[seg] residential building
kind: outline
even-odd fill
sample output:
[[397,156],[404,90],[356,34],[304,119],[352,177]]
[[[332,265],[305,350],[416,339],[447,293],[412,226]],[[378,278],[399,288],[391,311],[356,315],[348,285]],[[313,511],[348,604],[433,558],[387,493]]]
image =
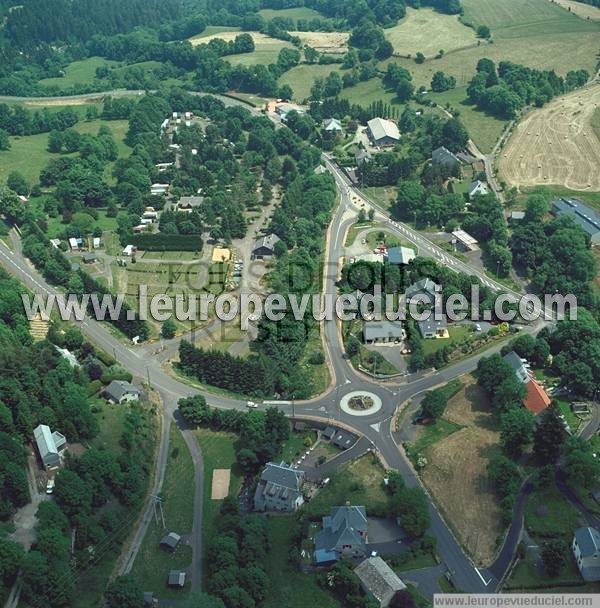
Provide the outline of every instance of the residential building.
[[260,238],[255,241],[252,251],[252,259],[262,259],[266,257],[270,257],[274,255],[274,248],[276,244],[281,239],[275,234],[272,233],[268,235]]
[[405,296],[407,304],[414,301],[426,304],[433,304],[435,300],[436,290],[441,294],[441,287],[435,283],[431,278],[424,278],[409,286],[405,291]]
[[341,123],[339,119],[334,118],[330,118],[323,121],[323,127],[325,131],[339,133],[343,132],[343,128]]
[[353,570],[360,580],[363,589],[369,598],[377,602],[383,608],[387,608],[390,602],[397,592],[406,589],[406,585],[402,581],[384,560],[378,556],[367,558]]
[[369,151],[361,148],[356,151],[355,156],[356,165],[359,166],[363,163],[371,161],[372,157]]
[[54,249],[58,249],[61,243],[61,240],[59,239],[50,239],[50,242],[52,246]]
[[82,259],[85,264],[88,264],[95,263],[97,260],[96,254],[91,252],[89,252],[83,254]]
[[104,390],[104,394],[107,400],[113,403],[121,404],[127,402],[139,400],[140,392],[136,387],[127,381],[119,380],[113,380]]
[[449,338],[447,319],[445,315],[441,315],[440,319],[435,319],[435,315],[432,311],[427,318],[428,319],[417,321],[417,325],[422,337],[426,339]]
[[129,244],[123,249],[122,254],[123,255],[128,257],[132,256],[135,251],[135,247],[133,245]]
[[410,248],[400,246],[398,247],[392,247],[388,249],[387,254],[387,261],[392,264],[399,265],[407,265],[417,256],[414,250]]
[[181,535],[171,532],[162,538],[160,542],[160,546],[170,551],[175,551],[181,540]]
[[590,237],[592,244],[600,244],[600,214],[588,206],[584,204],[581,200],[573,198],[561,198],[554,201],[552,205],[552,210],[554,214],[560,216],[567,215],[571,217]]
[[366,545],[368,537],[368,528],[365,506],[346,506],[331,507],[330,515],[323,517],[322,523],[323,527],[315,536],[315,551],[324,552],[320,554],[337,560],[343,556],[354,558],[362,558],[367,554]]
[[512,211],[510,215],[510,221],[513,222],[519,222],[524,220],[525,216],[525,212],[521,211]]
[[372,119],[367,122],[367,127],[369,136],[373,143],[378,146],[386,146],[395,145],[400,139],[400,134],[397,125],[391,121],[377,117]]
[[177,211],[184,212],[191,212],[195,208],[200,206],[204,200],[204,197],[200,196],[181,196],[177,204]]
[[532,378],[526,385],[527,392],[523,402],[524,407],[536,416],[537,416],[549,407],[551,400],[541,385]]
[[304,499],[302,489],[306,473],[282,462],[280,464],[272,463],[267,463],[261,474],[254,496],[254,510],[262,511],[294,512],[304,504]]
[[55,348],[60,354],[69,364],[73,368],[81,367],[77,359],[75,355],[65,348],[61,348],[55,345]]
[[315,174],[320,175],[322,175],[328,172],[328,170],[324,165],[320,164],[314,169]]
[[158,196],[165,195],[167,192],[169,188],[169,184],[156,183],[151,185],[151,195]]
[[385,319],[378,321],[365,321],[363,327],[363,339],[366,344],[370,344],[391,342],[403,340],[405,337],[405,330],[402,321],[391,321]]
[[168,577],[168,586],[173,587],[177,587],[182,588],[185,586],[186,576],[186,572],[177,570],[171,570]]
[[331,426],[327,426],[321,433],[321,437],[327,440],[332,440],[335,435],[336,431],[336,429],[335,428]]
[[346,450],[353,446],[357,439],[355,435],[347,431],[343,430],[337,430],[332,438],[331,443],[337,447],[342,450]]
[[52,468],[60,466],[60,455],[62,450],[67,444],[66,438],[60,433],[56,431],[52,433],[50,428],[46,425],[40,425],[34,429],[34,437],[42,463],[47,468]]
[[577,565],[582,576],[585,581],[592,582],[600,581],[600,533],[595,528],[589,527],[583,527],[576,530],[574,536],[572,544],[572,549]]
[[471,201],[475,196],[480,195],[486,195],[489,193],[489,189],[487,183],[480,180],[476,180],[471,183],[468,190],[468,196]]
[[531,379],[529,372],[526,366],[526,362],[514,351],[512,351],[503,356],[503,360],[511,366],[518,378],[522,383],[528,383]]
[[460,167],[461,163],[458,157],[444,146],[442,146],[433,151],[432,156],[432,162],[433,166],[451,172],[455,172]]

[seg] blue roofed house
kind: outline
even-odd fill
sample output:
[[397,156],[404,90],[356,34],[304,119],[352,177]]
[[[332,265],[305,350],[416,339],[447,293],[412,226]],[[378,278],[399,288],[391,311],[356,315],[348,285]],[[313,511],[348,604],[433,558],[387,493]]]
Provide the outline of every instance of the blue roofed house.
[[323,517],[323,528],[315,536],[315,560],[318,565],[323,565],[327,561],[334,561],[344,556],[352,558],[364,558],[367,552],[366,548],[368,527],[365,506],[347,506],[332,507],[330,515]]
[[583,527],[576,530],[574,536],[572,544],[572,548],[575,559],[581,574],[585,581],[600,581],[600,534],[595,528],[587,527]]
[[600,214],[599,214],[580,200],[575,198],[561,198],[554,201],[552,205],[552,210],[555,215],[560,216],[567,215],[571,217],[590,237],[592,244],[600,244]]

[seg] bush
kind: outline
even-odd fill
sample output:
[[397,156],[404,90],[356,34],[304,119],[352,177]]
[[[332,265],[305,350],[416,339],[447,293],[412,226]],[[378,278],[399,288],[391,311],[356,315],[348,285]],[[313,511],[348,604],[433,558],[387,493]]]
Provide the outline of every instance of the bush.
[[104,385],[108,385],[111,382],[115,380],[123,380],[131,383],[132,378],[132,374],[124,370],[120,369],[112,369],[106,371],[102,374],[101,381]]
[[101,380],[96,379],[98,380],[94,380],[88,384],[88,388],[87,392],[88,396],[92,396],[99,392],[102,388],[102,384]]
[[108,367],[115,365],[116,361],[113,357],[104,351],[100,350],[95,350],[95,357]]

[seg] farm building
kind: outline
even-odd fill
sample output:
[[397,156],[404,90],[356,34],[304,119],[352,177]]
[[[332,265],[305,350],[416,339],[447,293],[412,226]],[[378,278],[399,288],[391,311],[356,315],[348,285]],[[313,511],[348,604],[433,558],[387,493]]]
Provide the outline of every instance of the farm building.
[[135,251],[135,247],[133,245],[129,244],[124,249],[123,248],[122,255],[130,257],[131,256],[132,256]]
[[40,457],[43,463],[46,468],[51,468],[60,466],[60,453],[67,443],[66,438],[59,431],[51,432],[50,428],[46,425],[40,425],[34,429],[34,436]]
[[379,556],[367,558],[353,570],[361,581],[361,585],[367,595],[378,603],[382,608],[386,608],[397,592],[407,588],[406,586],[385,561]]
[[392,264],[399,265],[406,265],[410,263],[416,256],[415,251],[410,248],[400,246],[398,247],[393,247],[388,249],[387,256],[387,261]]
[[254,495],[254,510],[262,511],[294,512],[304,504],[304,499],[302,491],[305,475],[304,471],[294,469],[282,461],[281,464],[267,463],[262,473]]
[[366,547],[368,527],[365,506],[347,506],[332,507],[329,515],[322,518],[323,527],[315,536],[315,552],[319,551],[330,559],[338,559],[343,556],[352,557],[363,557],[366,553]]
[[107,400],[113,403],[117,403],[121,404],[125,402],[135,401],[139,400],[140,392],[136,387],[127,381],[119,380],[113,380],[104,390],[104,394]]
[[272,233],[268,235],[260,238],[255,241],[252,251],[252,259],[261,259],[275,255],[274,254],[274,248],[276,244],[281,239],[275,234]]
[[177,570],[171,570],[168,577],[168,586],[173,587],[177,587],[182,588],[185,586],[186,576],[186,572]]
[[600,216],[598,213],[578,199],[572,198],[561,198],[554,201],[552,205],[552,210],[554,214],[560,216],[567,215],[571,217],[590,237],[592,244],[600,244]]
[[487,183],[480,180],[476,180],[471,183],[468,190],[468,197],[472,200],[475,196],[482,195],[486,195],[489,193],[489,189]]
[[465,251],[474,251],[478,249],[478,241],[473,237],[469,234],[463,230],[459,230],[452,231],[452,235]]
[[595,528],[587,527],[576,529],[572,543],[572,550],[581,575],[585,581],[600,581],[600,533]]
[[363,328],[363,339],[366,344],[371,344],[391,342],[402,340],[406,337],[402,321],[396,321],[382,320],[380,321],[365,321]]
[[160,542],[160,546],[170,551],[175,551],[181,540],[181,535],[171,532],[162,538]]
[[424,339],[449,338],[446,316],[442,315],[440,319],[435,319],[435,315],[431,312],[426,320],[417,321],[419,331]]
[[372,119],[367,122],[368,134],[373,143],[378,146],[386,146],[395,145],[400,139],[400,134],[397,125],[391,121],[377,117]]
[[450,172],[454,172],[458,170],[461,164],[461,162],[457,156],[445,147],[443,145],[432,152],[432,162],[433,166]]

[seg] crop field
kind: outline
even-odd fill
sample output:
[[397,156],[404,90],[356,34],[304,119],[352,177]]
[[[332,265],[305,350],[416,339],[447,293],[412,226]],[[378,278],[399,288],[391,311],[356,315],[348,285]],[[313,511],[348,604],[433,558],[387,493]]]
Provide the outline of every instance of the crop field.
[[341,54],[346,52],[348,44],[349,32],[332,32],[290,31],[289,33],[300,38],[303,44],[307,45],[320,52],[332,54]]
[[429,86],[433,72],[440,70],[456,78],[458,87],[466,85],[472,79],[479,58],[487,57],[495,61],[511,61],[539,69],[553,69],[562,76],[572,69],[586,69],[592,75],[595,71],[600,33],[600,22],[583,20],[548,0],[464,0],[465,21],[476,25],[485,24],[491,28],[493,44],[482,40],[473,47],[446,52],[440,59],[430,59],[419,65],[411,59],[395,58],[389,59],[411,70],[416,85]]
[[396,26],[385,30],[385,36],[393,45],[395,54],[404,56],[411,55],[421,52],[427,57],[434,57],[441,48],[446,52],[458,48],[476,45],[477,39],[475,31],[461,23],[456,15],[446,15],[435,12],[431,9],[422,8],[417,10],[408,7],[406,17]]
[[600,142],[592,126],[593,116],[600,104],[600,85],[573,92],[553,101],[543,108],[531,112],[516,126],[502,154],[500,161],[500,174],[509,184],[519,186],[532,186],[542,184],[555,184],[579,191],[600,191]]

